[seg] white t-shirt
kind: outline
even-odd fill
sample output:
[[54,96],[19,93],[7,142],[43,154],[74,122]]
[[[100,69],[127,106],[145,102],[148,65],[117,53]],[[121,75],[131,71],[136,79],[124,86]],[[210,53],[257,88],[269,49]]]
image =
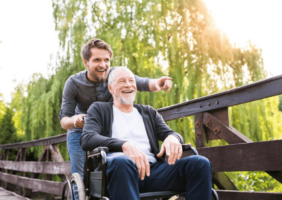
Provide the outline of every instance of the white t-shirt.
[[[136,108],[133,108],[133,111],[130,113],[124,113],[118,109],[113,105],[113,115],[114,117],[112,127],[112,138],[118,138],[132,143],[141,151],[147,156],[148,161],[152,163],[156,162],[156,159],[151,151],[151,148],[147,134],[142,116],[140,114]],[[112,153],[108,153],[107,157],[111,157],[120,155],[124,155],[123,154],[122,152],[116,152]]]

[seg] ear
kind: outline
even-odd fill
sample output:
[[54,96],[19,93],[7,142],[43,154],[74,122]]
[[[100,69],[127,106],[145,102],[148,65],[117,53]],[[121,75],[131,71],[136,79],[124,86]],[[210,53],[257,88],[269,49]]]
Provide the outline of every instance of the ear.
[[88,67],[88,61],[84,59],[83,60],[83,64],[84,64],[87,69]]
[[108,86],[109,91],[113,96],[113,90],[111,85],[110,84],[106,85]]

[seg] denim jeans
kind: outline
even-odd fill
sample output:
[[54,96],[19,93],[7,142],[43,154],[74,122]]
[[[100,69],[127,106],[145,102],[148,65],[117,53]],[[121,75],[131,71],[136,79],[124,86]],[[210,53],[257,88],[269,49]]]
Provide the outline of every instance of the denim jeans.
[[166,162],[156,162],[150,164],[150,176],[145,178],[143,181],[140,179],[137,167],[133,161],[127,156],[123,155],[107,159],[106,177],[108,182],[107,189],[111,200],[139,200],[139,192],[168,191],[175,191],[181,193],[186,192],[186,196],[185,199],[194,200],[211,200],[212,194],[212,177],[211,164],[207,158],[200,156],[191,156],[178,160],[174,165],[170,165]]
[[[71,165],[71,172],[72,174],[76,172],[80,174],[83,180],[84,164],[84,151],[81,149],[79,141],[82,134],[82,132],[73,132],[69,131],[67,135],[67,143],[68,153],[70,157]],[[76,184],[75,186],[75,199],[78,200],[78,196]]]

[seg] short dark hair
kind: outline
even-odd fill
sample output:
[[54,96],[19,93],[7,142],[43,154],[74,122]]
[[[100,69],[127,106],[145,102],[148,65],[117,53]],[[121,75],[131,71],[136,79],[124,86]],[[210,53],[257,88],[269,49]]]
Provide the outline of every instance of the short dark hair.
[[111,59],[113,55],[113,52],[109,44],[108,44],[102,40],[100,39],[93,39],[89,40],[83,48],[81,54],[82,52],[82,55],[83,59],[87,60],[88,62],[91,56],[91,48],[105,49],[106,50],[110,53],[109,54]]

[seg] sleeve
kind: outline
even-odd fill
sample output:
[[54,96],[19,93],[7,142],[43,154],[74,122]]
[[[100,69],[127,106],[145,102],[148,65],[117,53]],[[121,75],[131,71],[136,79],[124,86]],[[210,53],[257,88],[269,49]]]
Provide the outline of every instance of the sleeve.
[[[111,138],[109,132],[105,131],[105,127],[109,126],[108,122],[109,124],[113,121],[107,117],[110,115],[105,115],[105,113],[103,114],[105,110],[99,109],[99,104],[95,101],[89,108],[87,112],[87,117],[84,126],[82,135],[80,139],[80,144],[81,148],[85,151],[90,151],[96,148],[101,146],[106,147],[108,147],[110,152],[122,152],[122,146],[126,141],[121,140],[116,138]],[[106,119],[103,119],[103,115],[104,117]]]
[[75,84],[73,82],[71,78],[68,78],[65,84],[62,97],[62,102],[61,109],[59,115],[59,120],[61,121],[62,118],[66,116],[71,117],[74,115],[75,115],[75,110],[77,102],[76,98],[77,94],[77,88]]
[[155,124],[157,135],[159,140],[164,141],[168,135],[173,135],[178,139],[181,144],[185,144],[184,143],[182,136],[178,133],[172,130],[165,122],[162,117],[157,111],[153,109],[155,117]]
[[133,76],[135,76],[135,80],[138,92],[139,91],[146,91],[150,92],[149,87],[149,82],[150,78],[143,78],[136,75]]

